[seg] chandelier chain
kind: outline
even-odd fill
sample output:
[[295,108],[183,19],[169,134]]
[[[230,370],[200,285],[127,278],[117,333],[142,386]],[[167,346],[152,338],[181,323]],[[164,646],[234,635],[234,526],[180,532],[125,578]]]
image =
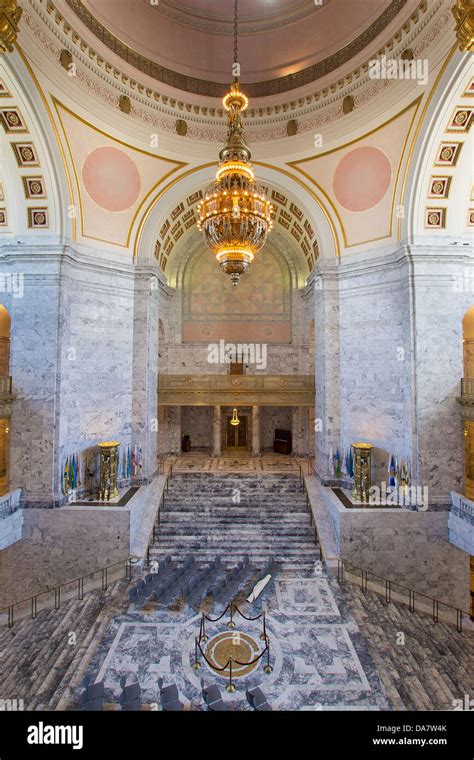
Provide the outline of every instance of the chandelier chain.
[[238,0],[234,0],[234,63],[238,63]]

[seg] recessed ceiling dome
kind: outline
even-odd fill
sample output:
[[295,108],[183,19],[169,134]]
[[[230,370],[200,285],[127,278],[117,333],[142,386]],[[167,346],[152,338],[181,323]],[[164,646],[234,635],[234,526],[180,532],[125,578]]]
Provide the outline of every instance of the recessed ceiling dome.
[[[321,0],[321,5],[313,0],[239,0],[239,24],[241,80],[249,97],[271,95],[305,85],[338,68],[362,51],[387,27],[411,0]],[[68,4],[101,41],[141,71],[173,87],[198,94],[221,97],[232,77],[233,0],[160,0],[155,4],[147,0],[67,0]]]

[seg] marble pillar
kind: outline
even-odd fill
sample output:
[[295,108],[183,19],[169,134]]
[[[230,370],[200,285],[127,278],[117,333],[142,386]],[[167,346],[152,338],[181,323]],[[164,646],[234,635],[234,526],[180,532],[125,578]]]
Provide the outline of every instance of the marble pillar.
[[221,429],[222,411],[220,406],[216,405],[214,408],[213,433],[213,448],[212,453],[215,458],[221,455]]
[[318,264],[313,282],[316,332],[315,351],[315,376],[316,390],[314,431],[309,432],[315,436],[315,473],[322,482],[331,482],[333,475],[329,460],[329,453],[331,448],[335,451],[340,444],[340,382],[339,287],[338,266],[336,262],[322,259]]
[[260,428],[261,423],[260,414],[260,407],[257,405],[252,406],[252,456],[261,456]]
[[145,266],[141,268],[137,265],[135,270],[133,320],[132,409],[131,427],[132,431],[132,445],[142,452],[142,471],[137,483],[148,483],[157,472],[157,454],[158,408],[157,402],[158,352],[158,327],[160,292],[161,283],[159,275],[154,267]]

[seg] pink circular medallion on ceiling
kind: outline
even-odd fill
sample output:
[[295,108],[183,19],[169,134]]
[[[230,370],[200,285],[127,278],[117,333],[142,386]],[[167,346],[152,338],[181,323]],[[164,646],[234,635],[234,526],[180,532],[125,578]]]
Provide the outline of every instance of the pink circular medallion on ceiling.
[[94,202],[101,207],[109,211],[118,212],[128,209],[138,198],[141,186],[140,174],[135,164],[129,156],[121,150],[113,147],[101,147],[92,151],[85,160],[82,171],[82,177],[86,191]]
[[380,149],[372,147],[361,147],[350,151],[339,163],[334,174],[333,187],[336,199],[345,209],[355,212],[362,212],[372,208],[380,202],[386,193],[390,185],[392,173],[391,164],[388,158]]

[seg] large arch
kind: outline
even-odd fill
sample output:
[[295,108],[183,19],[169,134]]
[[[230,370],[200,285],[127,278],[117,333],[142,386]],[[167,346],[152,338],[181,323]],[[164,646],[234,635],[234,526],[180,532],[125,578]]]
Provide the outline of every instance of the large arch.
[[[153,197],[143,215],[136,223],[132,237],[135,239],[134,252],[140,263],[150,263],[154,258],[155,243],[158,232],[171,210],[181,203],[183,199],[204,188],[212,179],[215,172],[215,162],[186,171],[172,181]],[[334,258],[339,255],[340,245],[340,233],[338,225],[321,199],[301,180],[289,172],[269,165],[256,163],[259,180],[273,189],[293,198],[317,232],[320,255],[326,258]]]
[[[0,132],[1,170],[0,181],[5,184],[7,207],[11,215],[11,221],[3,231],[7,239],[16,239],[41,233],[60,241],[75,239],[75,217],[70,183],[60,144],[46,98],[29,63],[19,50],[0,58],[0,80],[5,91],[1,100],[3,128]],[[13,121],[9,125],[5,116],[9,112],[13,115]]]
[[[457,237],[468,237],[467,215],[472,183],[471,161],[472,149],[472,92],[466,93],[473,75],[472,56],[455,51],[452,55],[431,94],[429,103],[423,115],[405,183],[405,195],[402,201],[404,213],[401,219],[399,238],[410,243],[440,232]],[[443,147],[459,146],[450,160],[443,161],[441,155]],[[457,127],[453,122],[461,109],[466,109],[467,116],[466,121]]]

